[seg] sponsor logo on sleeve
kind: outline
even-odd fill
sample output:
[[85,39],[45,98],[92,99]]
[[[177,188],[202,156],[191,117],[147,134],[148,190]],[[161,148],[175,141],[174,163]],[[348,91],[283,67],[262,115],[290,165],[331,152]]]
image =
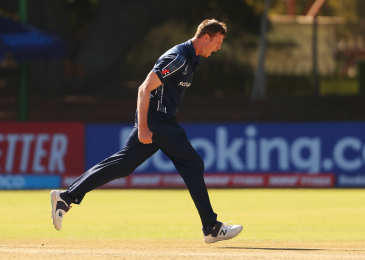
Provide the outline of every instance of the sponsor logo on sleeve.
[[168,55],[164,58],[167,59],[172,59],[161,71],[161,72],[163,76],[164,77],[168,76],[179,70],[182,66],[183,67],[186,61],[184,57],[184,56],[178,54],[176,55]]
[[164,75],[170,71],[169,69],[164,69],[166,70],[162,70],[162,74]]

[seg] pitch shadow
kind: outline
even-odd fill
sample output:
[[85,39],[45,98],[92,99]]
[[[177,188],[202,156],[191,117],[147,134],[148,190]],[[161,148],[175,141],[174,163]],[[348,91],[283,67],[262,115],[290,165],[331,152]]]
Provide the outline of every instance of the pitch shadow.
[[273,250],[284,251],[282,250],[289,251],[322,251],[326,249],[317,249],[299,248],[265,248],[247,247],[221,247],[219,248],[226,249],[256,249],[261,250]]

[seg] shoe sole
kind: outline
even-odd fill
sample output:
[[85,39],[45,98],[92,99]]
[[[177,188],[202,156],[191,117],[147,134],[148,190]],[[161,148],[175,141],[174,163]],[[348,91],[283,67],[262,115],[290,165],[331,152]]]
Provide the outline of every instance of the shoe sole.
[[61,230],[57,228],[55,224],[54,215],[56,210],[54,204],[53,205],[53,200],[57,201],[56,196],[56,191],[52,190],[50,194],[51,208],[51,214],[52,214],[51,216],[53,223],[54,226],[57,231],[59,231]]
[[222,239],[217,239],[211,242],[206,242],[206,241],[204,242],[208,244],[215,243],[221,241],[229,240],[234,238],[240,234],[243,229],[243,227],[241,227],[241,229],[234,235],[228,238]]

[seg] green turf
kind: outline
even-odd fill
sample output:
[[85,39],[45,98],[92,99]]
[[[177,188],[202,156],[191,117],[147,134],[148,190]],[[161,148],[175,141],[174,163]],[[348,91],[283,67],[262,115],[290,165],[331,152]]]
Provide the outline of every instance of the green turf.
[[[52,224],[50,211],[49,190],[39,191],[0,191],[0,239],[9,238],[110,238],[181,239],[198,239],[202,237],[198,215],[187,190],[97,190],[87,194],[81,205],[74,205],[64,219],[62,232],[56,231]],[[304,241],[358,241],[365,240],[365,190],[339,190],[331,189],[327,190],[295,189],[250,189],[218,190],[210,189],[211,200],[219,220],[226,221],[234,220],[233,224],[243,224],[243,231],[237,240],[250,240],[267,241],[271,240]]]

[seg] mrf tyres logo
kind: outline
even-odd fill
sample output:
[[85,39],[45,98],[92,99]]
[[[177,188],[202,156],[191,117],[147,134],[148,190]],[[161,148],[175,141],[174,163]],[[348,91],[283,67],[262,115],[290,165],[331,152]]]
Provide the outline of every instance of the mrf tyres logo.
[[10,133],[8,134],[0,134],[0,173],[63,173],[65,170],[65,165],[64,158],[66,154],[68,145],[68,137],[64,134],[55,134],[41,133],[37,134],[31,133]]
[[[245,127],[240,127],[241,136],[237,136],[237,128],[234,137],[231,136],[229,127],[223,126],[214,127],[214,138],[206,138],[205,131],[201,131],[201,136],[189,139],[193,146],[201,155],[205,163],[206,172],[305,172],[309,173],[332,172],[355,172],[363,169],[365,162],[365,143],[356,136],[344,135],[332,141],[326,141],[326,136],[324,133],[310,136],[298,136],[289,138],[285,136],[275,136],[265,137],[263,132],[261,136],[257,126],[250,125]],[[176,171],[174,165],[159,151],[138,168],[137,171],[152,171],[156,170],[164,172]],[[120,133],[121,147],[124,145],[126,139],[130,133],[131,128],[122,128]],[[288,132],[290,129],[284,129],[287,125],[282,128]],[[270,132],[268,127],[265,132]],[[281,132],[276,127],[276,132]]]

